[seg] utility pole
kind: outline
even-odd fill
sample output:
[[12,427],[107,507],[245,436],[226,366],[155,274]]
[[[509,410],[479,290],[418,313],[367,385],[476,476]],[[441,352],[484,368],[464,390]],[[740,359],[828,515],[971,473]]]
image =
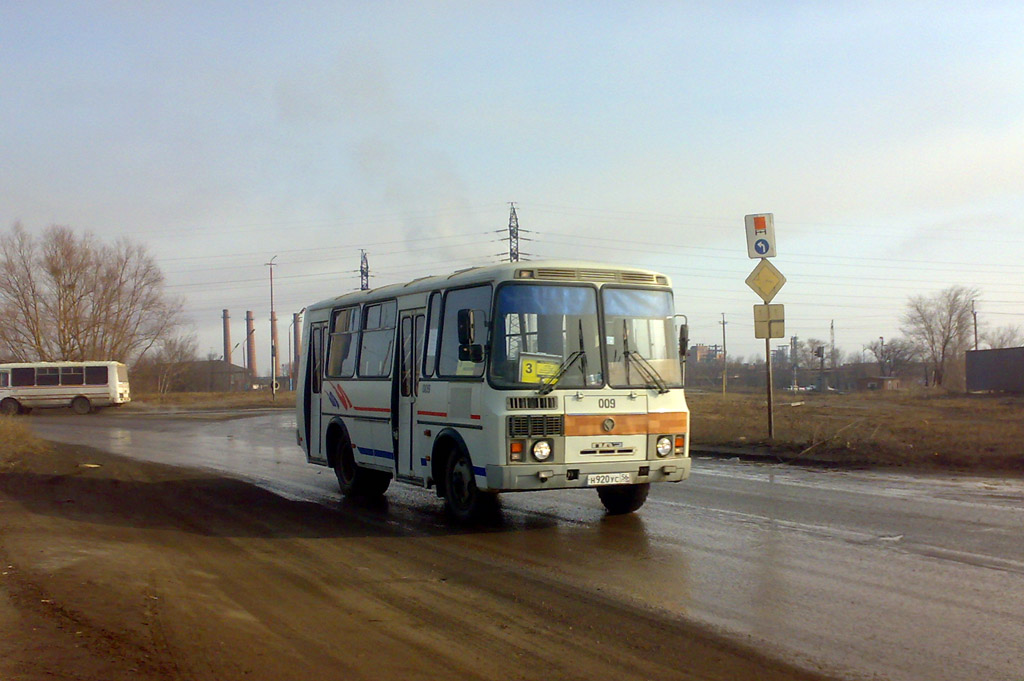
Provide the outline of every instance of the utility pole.
[[834,381],[834,377],[836,366],[835,341],[835,329],[834,320],[831,320],[830,327],[830,362],[829,364],[831,372],[833,375],[833,383]]
[[975,302],[976,301],[972,300],[972,309],[974,337],[974,350],[977,351],[978,349],[978,334],[977,317],[977,313],[975,309]]
[[791,336],[791,361],[793,374],[792,379],[792,388],[795,393],[798,387],[798,336]]
[[276,254],[268,263],[264,263],[270,268],[270,289],[271,311],[270,319],[271,323],[271,356],[272,378],[271,382],[272,394],[272,400],[276,402],[277,382],[277,378],[280,373],[280,367],[277,349],[278,342],[277,325],[277,321],[274,300],[273,273],[273,269],[277,264],[273,262],[277,258]]
[[369,290],[369,269],[367,253],[364,249],[360,249],[360,290]]
[[508,241],[509,245],[507,254],[503,253],[496,254],[496,257],[500,258],[502,262],[518,262],[525,256],[530,256],[531,254],[520,251],[520,241],[531,241],[529,237],[522,236],[522,233],[531,231],[530,230],[520,229],[516,207],[514,202],[510,202],[510,212],[507,230],[495,230],[496,233],[507,233],[507,235],[498,241]]
[[723,362],[722,385],[722,391],[723,397],[726,393],[727,379],[727,361],[726,338],[726,326],[727,324],[724,311],[721,315],[723,319],[719,322],[722,326],[723,335],[722,352]]
[[511,207],[508,228],[509,250],[509,262],[518,262],[520,258],[519,243],[519,229],[517,213],[514,202],[510,202]]

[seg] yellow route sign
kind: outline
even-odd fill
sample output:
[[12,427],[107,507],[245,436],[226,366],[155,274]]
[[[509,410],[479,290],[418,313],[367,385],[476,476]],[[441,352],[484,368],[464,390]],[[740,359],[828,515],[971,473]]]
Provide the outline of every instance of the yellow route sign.
[[747,278],[745,282],[753,291],[759,295],[766,304],[770,302],[786,282],[785,276],[766,259],[761,259]]

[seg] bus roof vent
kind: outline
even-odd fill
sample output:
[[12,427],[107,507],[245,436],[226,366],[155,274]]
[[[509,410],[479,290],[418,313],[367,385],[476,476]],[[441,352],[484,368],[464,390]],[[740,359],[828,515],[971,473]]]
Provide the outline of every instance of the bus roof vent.
[[575,280],[579,278],[576,270],[568,268],[538,268],[536,271],[536,279],[562,280]]
[[549,280],[572,281],[588,281],[634,283],[643,284],[667,283],[665,277],[655,275],[651,273],[590,268],[567,268],[547,267],[534,270],[531,277],[521,277]]
[[611,270],[585,269],[581,269],[579,272],[579,278],[589,280],[614,282],[618,280],[618,272]]
[[639,272],[621,272],[621,281],[625,283],[637,283],[646,284],[665,283],[665,277],[657,277],[651,273]]

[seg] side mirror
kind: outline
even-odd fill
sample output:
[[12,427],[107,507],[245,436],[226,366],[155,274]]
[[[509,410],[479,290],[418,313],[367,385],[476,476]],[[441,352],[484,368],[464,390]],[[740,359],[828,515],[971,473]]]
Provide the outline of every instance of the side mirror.
[[460,344],[459,346],[458,357],[460,362],[467,361],[474,363],[479,363],[483,361],[483,346],[479,344]]
[[459,347],[458,352],[459,361],[468,361],[474,363],[479,363],[483,361],[483,346],[475,343],[475,311],[471,309],[460,309],[457,313],[457,327]]
[[681,357],[685,358],[687,354],[688,350],[689,337],[688,332],[688,324],[684,323],[679,327],[679,353]]
[[457,313],[457,328],[459,345],[472,345],[475,340],[475,311],[471,309],[460,309]]

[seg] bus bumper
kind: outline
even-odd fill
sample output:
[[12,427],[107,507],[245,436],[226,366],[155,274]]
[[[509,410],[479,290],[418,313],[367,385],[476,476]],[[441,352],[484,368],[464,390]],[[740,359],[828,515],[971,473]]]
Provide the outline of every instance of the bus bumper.
[[687,478],[690,472],[691,461],[690,457],[673,457],[668,459],[563,464],[536,464],[490,465],[486,467],[487,490],[496,491],[517,491],[593,487],[588,481],[591,475],[629,473],[629,484],[661,482],[677,482]]

